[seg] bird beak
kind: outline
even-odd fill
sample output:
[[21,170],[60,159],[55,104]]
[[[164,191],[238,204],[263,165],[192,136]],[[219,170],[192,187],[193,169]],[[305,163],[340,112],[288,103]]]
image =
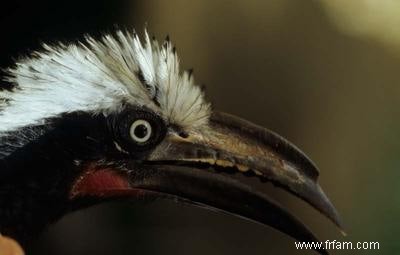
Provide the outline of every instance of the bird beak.
[[[337,212],[318,184],[317,179],[319,174],[317,168],[309,158],[297,148],[289,142],[275,133],[236,117],[222,113],[213,113],[207,126],[197,130],[189,132],[187,136],[183,136],[174,130],[170,130],[163,141],[142,161],[130,160],[125,164],[125,184],[117,178],[107,178],[107,186],[112,187],[114,191],[120,188],[131,191],[126,194],[135,195],[140,194],[170,197],[181,201],[203,206],[211,209],[220,210],[270,226],[290,236],[299,241],[310,242],[318,241],[309,229],[298,220],[269,198],[265,192],[256,188],[253,182],[257,177],[264,182],[268,181],[300,198],[308,203],[328,218],[342,230],[342,226]],[[87,193],[87,188],[100,182],[85,182],[91,185],[75,185],[74,194]],[[316,250],[321,254],[328,254],[323,247]],[[104,195],[112,194],[110,189]],[[82,187],[86,187],[86,192],[82,192]]]
[[[267,195],[251,186],[249,176],[257,176],[261,179],[269,181],[302,199],[326,216],[341,229],[341,224],[338,214],[329,200],[317,183],[318,171],[316,167],[308,157],[292,144],[275,133],[236,117],[223,113],[214,113],[210,120],[208,127],[189,133],[187,137],[182,137],[174,132],[170,132],[161,144],[150,155],[139,171],[136,165],[130,175],[131,186],[137,189],[141,189],[169,195],[187,201],[240,216],[264,224],[271,226],[287,234],[300,241],[317,241],[313,234],[299,221],[284,210],[277,204],[269,199]],[[233,176],[224,173],[243,172],[247,177],[240,179]],[[320,249],[320,253],[325,255],[326,250]]]

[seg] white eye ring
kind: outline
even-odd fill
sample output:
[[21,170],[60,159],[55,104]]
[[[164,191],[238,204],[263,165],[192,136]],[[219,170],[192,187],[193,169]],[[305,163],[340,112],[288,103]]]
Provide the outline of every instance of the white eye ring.
[[145,120],[141,119],[137,120],[135,120],[132,124],[130,128],[130,135],[133,140],[138,143],[143,143],[147,142],[150,138],[152,134],[152,128],[149,122]]

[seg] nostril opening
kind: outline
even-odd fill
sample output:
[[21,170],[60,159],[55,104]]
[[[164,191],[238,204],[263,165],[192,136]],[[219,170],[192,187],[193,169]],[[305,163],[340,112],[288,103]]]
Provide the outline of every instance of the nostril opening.
[[188,138],[189,136],[189,134],[188,133],[184,131],[181,131],[177,134],[181,137],[184,138]]

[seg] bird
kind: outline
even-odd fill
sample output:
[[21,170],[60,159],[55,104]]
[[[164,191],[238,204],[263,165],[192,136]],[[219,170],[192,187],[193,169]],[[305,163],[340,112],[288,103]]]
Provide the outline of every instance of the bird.
[[[68,213],[106,201],[121,200],[130,201],[163,198],[232,214],[276,229],[300,241],[311,242],[318,240],[308,227],[266,194],[252,185],[254,179],[263,183],[271,183],[311,205],[342,230],[342,225],[338,212],[318,184],[319,170],[307,155],[287,140],[274,132],[233,115],[215,110],[207,99],[203,88],[196,83],[191,70],[181,70],[177,51],[168,36],[161,44],[145,30],[142,37],[133,30],[116,29],[97,38],[88,35],[79,42],[43,44],[42,48],[16,60],[14,64],[4,70],[3,81],[13,86],[0,90],[0,233],[14,239],[25,249],[47,227]],[[321,254],[328,254],[322,246],[314,249]]]

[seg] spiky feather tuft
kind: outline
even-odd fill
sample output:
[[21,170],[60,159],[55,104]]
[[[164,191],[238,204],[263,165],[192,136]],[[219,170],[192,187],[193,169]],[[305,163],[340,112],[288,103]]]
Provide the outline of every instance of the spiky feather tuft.
[[20,127],[40,125],[47,119],[59,116],[60,114],[78,111],[83,111],[95,114],[107,114],[121,110],[125,104],[130,104],[148,107],[163,117],[168,122],[187,128],[199,128],[207,123],[211,113],[210,104],[205,101],[203,93],[199,87],[195,85],[192,77],[188,71],[181,72],[179,68],[179,59],[171,43],[167,40],[160,47],[155,40],[150,40],[146,30],[143,44],[135,33],[117,31],[115,35],[106,35],[98,41],[88,36],[84,42],[77,44],[59,44],[55,46],[44,45],[44,51],[34,52],[31,57],[20,60],[11,68],[7,70],[7,81],[17,85],[12,91],[0,90],[0,134],[9,131],[14,131]]

